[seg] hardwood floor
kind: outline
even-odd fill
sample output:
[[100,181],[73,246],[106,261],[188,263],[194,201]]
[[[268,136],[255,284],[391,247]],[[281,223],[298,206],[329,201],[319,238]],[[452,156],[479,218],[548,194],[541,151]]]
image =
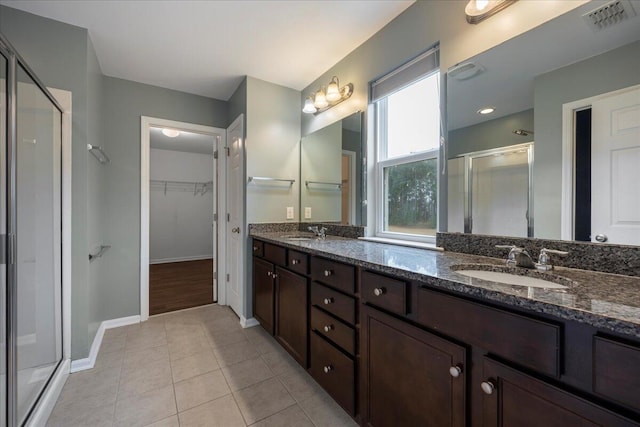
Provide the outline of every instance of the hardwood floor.
[[149,293],[149,314],[153,315],[188,308],[209,304],[213,303],[213,259],[160,264],[150,264]]

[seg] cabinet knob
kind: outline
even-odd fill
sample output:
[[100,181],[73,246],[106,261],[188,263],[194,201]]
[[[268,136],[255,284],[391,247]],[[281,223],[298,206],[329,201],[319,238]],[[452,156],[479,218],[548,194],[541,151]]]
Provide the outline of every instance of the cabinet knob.
[[325,332],[329,332],[333,329],[334,329],[333,325],[325,325],[323,329],[324,329]]
[[382,296],[385,292],[386,291],[385,288],[375,288],[373,291],[374,295],[377,296]]
[[324,270],[324,276],[327,277],[331,276],[333,274],[331,270]]
[[300,263],[300,260],[297,259],[293,259],[292,262],[293,265],[296,265]]
[[330,373],[333,369],[334,368],[330,365],[326,365],[328,366],[324,366],[323,369],[324,373],[326,374]]
[[449,372],[450,374],[453,378],[457,378],[461,375],[462,371],[462,367],[460,365],[456,365],[449,368]]
[[324,302],[325,305],[328,305],[333,303],[333,298],[324,298],[323,302]]
[[488,395],[491,395],[493,392],[495,388],[495,386],[491,380],[488,380],[481,383],[481,388],[484,393]]
[[273,274],[271,271],[268,271],[267,274],[270,278]]
[[234,233],[235,233],[239,234],[240,232],[240,227],[236,227],[232,228],[231,232]]
[[258,251],[259,247],[257,246],[253,246],[253,250],[256,251]]
[[277,274],[273,273],[272,273],[271,277],[274,279],[275,279],[279,276]]

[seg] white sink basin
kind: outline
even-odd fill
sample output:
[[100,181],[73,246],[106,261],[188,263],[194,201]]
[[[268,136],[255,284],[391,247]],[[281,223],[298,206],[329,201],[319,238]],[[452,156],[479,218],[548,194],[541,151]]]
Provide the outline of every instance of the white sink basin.
[[455,270],[455,272],[469,277],[512,285],[529,287],[553,289],[566,289],[569,287],[554,282],[537,278],[503,272],[466,269],[461,269],[459,270]]

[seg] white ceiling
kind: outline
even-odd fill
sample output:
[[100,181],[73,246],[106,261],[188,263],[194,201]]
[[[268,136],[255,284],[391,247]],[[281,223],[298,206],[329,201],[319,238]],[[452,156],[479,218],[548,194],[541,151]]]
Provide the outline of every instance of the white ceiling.
[[153,149],[158,149],[185,152],[192,153],[213,155],[214,137],[209,135],[205,135],[196,133],[181,131],[179,136],[172,138],[166,136],[161,132],[162,128],[151,127],[150,132],[150,147]]
[[127,0],[0,0],[1,4],[88,29],[104,74],[110,76],[225,100],[229,99],[245,74],[250,76],[298,90],[305,88],[324,72],[369,38],[409,6],[415,0],[269,1],[202,1],[180,0],[153,1]]

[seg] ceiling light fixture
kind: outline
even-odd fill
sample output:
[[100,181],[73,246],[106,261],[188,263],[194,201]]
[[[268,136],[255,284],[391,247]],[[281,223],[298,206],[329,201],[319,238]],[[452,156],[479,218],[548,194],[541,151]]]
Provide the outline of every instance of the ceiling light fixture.
[[180,131],[174,129],[164,128],[162,130],[162,134],[170,138],[174,138],[180,135]]
[[333,76],[325,91],[324,85],[317,91],[306,98],[304,104],[302,111],[309,114],[318,114],[327,110],[347,99],[353,94],[353,84],[351,83],[341,87],[337,76]]
[[477,24],[502,10],[518,0],[470,0],[465,8],[466,19],[469,24]]
[[495,110],[495,108],[493,107],[483,107],[477,111],[478,114],[485,115],[493,113]]

